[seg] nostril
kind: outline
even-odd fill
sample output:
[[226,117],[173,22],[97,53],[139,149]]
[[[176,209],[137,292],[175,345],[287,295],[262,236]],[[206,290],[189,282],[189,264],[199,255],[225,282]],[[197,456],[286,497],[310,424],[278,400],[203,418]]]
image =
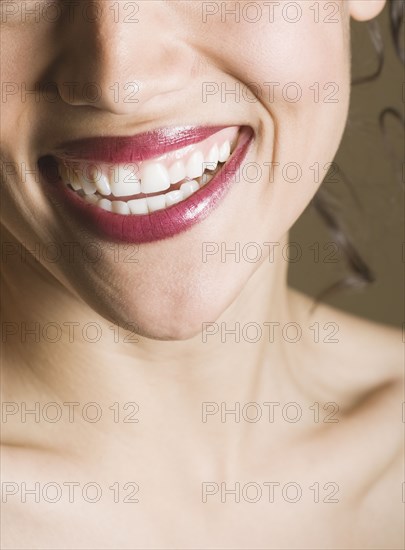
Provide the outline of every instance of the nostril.
[[39,83],[39,90],[42,98],[44,98],[47,102],[51,103],[55,103],[62,99],[59,91],[57,83],[54,81],[45,81]]

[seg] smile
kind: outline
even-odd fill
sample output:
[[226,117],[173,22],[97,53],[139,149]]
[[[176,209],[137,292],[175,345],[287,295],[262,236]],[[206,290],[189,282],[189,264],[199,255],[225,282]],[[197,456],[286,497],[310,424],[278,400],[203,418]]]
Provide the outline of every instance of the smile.
[[52,155],[40,159],[39,167],[46,180],[52,184],[52,189],[79,221],[91,227],[103,237],[123,242],[144,243],[171,237],[187,229],[207,216],[219,202],[234,179],[253,137],[251,128],[234,126],[222,128],[191,128],[158,130],[128,138],[99,138],[82,140],[63,146]]

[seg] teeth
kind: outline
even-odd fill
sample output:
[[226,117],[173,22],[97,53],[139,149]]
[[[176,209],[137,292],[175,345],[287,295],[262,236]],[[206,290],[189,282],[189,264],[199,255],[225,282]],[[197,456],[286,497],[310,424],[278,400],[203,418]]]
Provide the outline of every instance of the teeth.
[[209,170],[215,170],[217,166],[219,159],[219,150],[217,144],[215,144],[211,149],[209,152],[208,156],[205,163],[205,168]]
[[204,173],[201,178],[201,186],[203,186],[207,184],[213,177],[213,175]]
[[166,205],[165,195],[156,195],[158,196],[148,197],[146,198],[148,208],[150,212],[151,212],[163,209],[167,206]]
[[99,173],[96,178],[94,182],[98,192],[102,195],[108,196],[111,194],[111,190],[108,179],[106,175],[102,173]]
[[[62,182],[74,189],[88,204],[96,204],[100,209],[122,215],[146,215],[151,212],[162,210],[185,200],[211,181],[217,172],[218,164],[227,162],[237,138],[226,138],[229,134],[217,137],[219,142],[223,141],[221,147],[212,140],[203,149],[185,148],[171,157],[141,162],[138,171],[138,164],[123,164],[111,166],[103,165],[98,167],[94,164],[86,164],[76,161],[61,161],[59,167]],[[181,188],[170,191],[170,186],[178,184]],[[169,169],[166,164],[169,158],[173,159]],[[116,197],[122,200],[109,200]]]
[[97,190],[95,185],[94,184],[91,180],[87,178],[83,178],[81,184],[82,182],[82,187],[85,194],[88,195],[94,194],[96,191]]
[[84,201],[85,199],[87,203],[88,202],[92,204],[96,204],[97,203],[99,199],[98,199],[97,195],[94,194],[84,195]]
[[170,187],[170,180],[168,171],[165,166],[161,163],[152,162],[146,164],[142,167],[141,174],[141,192],[145,194],[158,192],[166,190]]
[[177,183],[186,178],[186,170],[183,162],[181,161],[177,161],[170,167],[169,172],[170,183],[173,184]]
[[195,178],[199,177],[203,174],[204,170],[204,157],[202,151],[195,151],[192,155],[186,166],[186,176],[190,178]]
[[143,199],[136,199],[128,201],[128,205],[132,214],[138,214],[136,215],[146,214],[148,213],[148,209],[147,202],[145,198],[141,198]]
[[73,167],[67,166],[62,164],[60,168],[61,170],[61,176],[62,178],[67,180],[75,191],[78,191],[82,189],[81,185],[80,180]]
[[193,194],[193,193],[199,189],[199,187],[198,182],[194,180],[191,180],[186,182],[181,185],[180,189],[183,193],[184,198],[187,198]]
[[97,206],[107,211],[112,212],[112,203],[110,200],[106,199],[101,199],[100,201],[99,199]]
[[130,165],[118,165],[111,170],[111,174],[110,185],[112,194],[116,197],[128,196],[140,193],[141,188],[140,182],[136,177],[134,171],[134,167]]
[[78,191],[82,189],[82,187],[79,179],[77,175],[72,172],[72,175],[70,179],[69,178],[70,184],[75,191]]
[[182,191],[180,190],[174,190],[164,195],[166,200],[166,205],[167,207],[172,206],[172,205],[182,201],[184,199],[184,195]]
[[226,162],[228,159],[230,155],[231,148],[230,147],[230,143],[229,141],[225,141],[223,145],[220,147],[219,152],[219,162]]
[[130,211],[129,207],[127,203],[123,201],[112,201],[112,212],[118,214],[125,215],[129,215]]

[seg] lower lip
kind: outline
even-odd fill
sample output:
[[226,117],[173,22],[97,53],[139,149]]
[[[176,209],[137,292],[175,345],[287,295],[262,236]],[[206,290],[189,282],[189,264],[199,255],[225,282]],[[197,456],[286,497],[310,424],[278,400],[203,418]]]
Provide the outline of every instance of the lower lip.
[[50,183],[49,187],[59,200],[62,199],[74,217],[102,237],[112,241],[137,244],[154,242],[175,236],[189,229],[194,225],[206,218],[216,207],[226,194],[233,183],[253,139],[253,130],[248,127],[242,127],[237,145],[230,158],[216,176],[207,184],[187,199],[168,208],[143,215],[122,215],[106,211],[92,204],[86,202],[62,182],[59,176],[54,182],[49,173],[55,174],[55,161],[49,157],[40,160],[39,164],[40,170],[46,181]]

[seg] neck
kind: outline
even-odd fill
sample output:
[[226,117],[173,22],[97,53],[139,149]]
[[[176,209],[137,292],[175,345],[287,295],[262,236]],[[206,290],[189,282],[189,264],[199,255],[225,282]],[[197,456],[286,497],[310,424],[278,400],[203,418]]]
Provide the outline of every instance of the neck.
[[[216,322],[202,326],[202,333],[187,341],[165,342],[151,340],[120,330],[96,314],[84,303],[70,293],[31,256],[24,264],[17,258],[7,263],[3,283],[3,380],[6,385],[5,402],[11,402],[5,432],[6,443],[18,444],[23,439],[36,445],[43,430],[39,423],[37,430],[30,429],[28,419],[37,420],[34,413],[27,417],[27,423],[21,423],[20,405],[25,401],[27,409],[35,409],[35,401],[40,403],[40,420],[46,410],[51,417],[57,415],[57,407],[43,408],[48,403],[57,403],[69,423],[69,414],[84,414],[82,407],[91,402],[97,404],[85,409],[89,416],[102,415],[99,426],[108,431],[107,416],[122,415],[135,418],[146,410],[154,419],[168,414],[181,418],[216,410],[219,403],[246,403],[254,401],[290,401],[302,391],[290,368],[294,363],[294,347],[280,336],[280,326],[297,319],[296,311],[291,315],[291,296],[287,286],[287,263],[282,259],[273,263],[263,263],[249,281],[237,299]],[[57,445],[79,445],[73,423]]]

